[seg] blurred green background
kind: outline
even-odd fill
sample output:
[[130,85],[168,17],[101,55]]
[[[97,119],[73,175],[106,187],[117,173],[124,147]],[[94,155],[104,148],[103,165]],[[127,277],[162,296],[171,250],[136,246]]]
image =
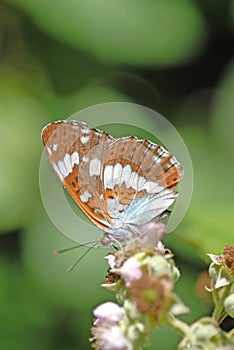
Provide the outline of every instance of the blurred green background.
[[[52,254],[54,249],[68,247],[73,244],[57,230],[49,220],[41,202],[38,180],[39,165],[42,149],[40,134],[42,127],[53,120],[64,119],[81,109],[101,102],[124,101],[135,102],[155,109],[174,124],[184,139],[192,158],[195,178],[192,202],[184,219],[175,232],[166,239],[167,246],[174,251],[182,276],[178,284],[178,291],[183,299],[191,308],[191,313],[185,319],[191,321],[203,314],[210,314],[209,304],[199,299],[194,286],[200,272],[206,269],[206,252],[221,253],[225,243],[233,244],[234,151],[234,40],[234,2],[214,0],[153,0],[98,1],[72,0],[68,1],[42,0],[9,0],[0,2],[0,128],[1,132],[0,207],[0,348],[8,350],[60,350],[91,349],[88,340],[92,319],[92,309],[101,302],[113,299],[113,295],[99,287],[104,280],[107,266],[102,257],[108,252],[94,249],[71,274],[65,269],[74,262],[80,251],[57,257]],[[165,327],[155,332],[151,349],[174,349],[179,337]]]

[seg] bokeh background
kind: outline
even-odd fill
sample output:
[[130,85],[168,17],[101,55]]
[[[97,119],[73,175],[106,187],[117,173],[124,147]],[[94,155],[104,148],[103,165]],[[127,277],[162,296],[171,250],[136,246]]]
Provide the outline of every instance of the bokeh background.
[[[200,298],[198,277],[207,267],[206,252],[221,254],[224,243],[234,244],[233,218],[234,130],[234,40],[234,2],[214,0],[147,1],[139,0],[118,1],[102,0],[97,1],[9,0],[0,2],[0,144],[1,153],[0,176],[0,348],[10,350],[64,350],[91,349],[88,341],[93,308],[102,301],[113,300],[114,296],[100,287],[104,279],[107,266],[103,259],[106,251],[94,249],[72,273],[67,273],[66,268],[73,263],[81,251],[59,256],[53,256],[53,249],[69,247],[73,244],[57,230],[49,220],[41,202],[38,177],[38,171],[42,149],[40,134],[42,127],[53,120],[64,119],[81,109],[98,103],[118,101],[135,102],[155,109],[174,124],[184,139],[192,158],[195,178],[192,202],[184,219],[175,232],[166,239],[167,246],[173,250],[182,276],[178,284],[177,290],[192,312],[183,319],[191,322],[200,316],[210,314],[209,301]],[[179,336],[163,326],[155,332],[151,349],[175,349]]]

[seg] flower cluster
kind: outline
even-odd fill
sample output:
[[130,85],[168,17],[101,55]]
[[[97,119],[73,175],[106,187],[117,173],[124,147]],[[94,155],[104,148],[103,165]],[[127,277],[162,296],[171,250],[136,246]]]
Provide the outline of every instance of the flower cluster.
[[234,246],[227,245],[224,247],[224,251],[222,255],[218,255],[208,254],[212,262],[209,268],[209,273],[211,280],[211,286],[209,290],[212,294],[215,307],[213,314],[213,318],[220,324],[226,317],[228,315],[234,319]]
[[209,267],[210,287],[206,288],[211,294],[214,304],[214,309],[212,317],[203,318],[191,325],[179,345],[177,350],[196,349],[219,350],[234,350],[234,345],[233,330],[229,332],[222,331],[219,325],[228,315],[234,319],[234,246],[226,245],[222,255],[207,254],[212,261]]
[[94,338],[91,340],[95,340],[95,343],[93,343],[95,349],[106,350],[133,350],[132,346],[130,342],[124,334],[126,330],[124,326],[127,322],[127,320],[124,309],[116,304],[112,302],[107,302],[102,304],[95,309],[93,313],[96,318],[92,327],[92,331]]
[[214,289],[217,289],[221,287],[227,286],[233,283],[234,281],[234,246],[228,245],[224,246],[224,251],[222,255],[207,254],[210,258],[212,262],[210,266],[209,271],[210,277],[216,282],[213,286]]
[[208,318],[203,318],[191,325],[190,330],[183,339],[178,346],[178,350],[195,349],[218,350],[234,350],[234,343],[228,335],[228,334],[220,330],[220,329],[215,321],[207,317]]
[[172,309],[173,305],[178,304],[178,299],[174,293],[173,294],[174,285],[179,275],[179,271],[174,265],[171,253],[162,255],[161,251],[145,251],[136,249],[135,254],[129,257],[129,251],[133,249],[132,245],[128,245],[122,250],[117,252],[113,255],[109,255],[105,258],[111,263],[112,268],[110,268],[107,278],[107,283],[102,286],[108,289],[115,290],[120,301],[128,299],[133,308],[136,308],[141,315],[147,316],[155,323],[161,322],[167,317],[167,313]]
[[[106,279],[106,283],[101,286],[116,292],[116,296],[121,306],[111,303],[106,303],[99,306],[94,312],[95,319],[92,329],[93,339],[93,347],[96,349],[142,349],[142,346],[149,340],[153,326],[166,322],[173,315],[180,314],[188,311],[187,307],[182,303],[174,292],[174,285],[180,275],[178,270],[175,266],[172,253],[164,248],[160,240],[163,232],[165,232],[165,225],[158,223],[153,227],[147,228],[150,234],[140,236],[137,240],[129,242],[126,246],[112,254],[108,254],[105,258],[110,266]],[[102,315],[98,314],[98,310],[105,310],[107,307],[107,313]],[[114,335],[118,335],[119,342],[117,342]],[[116,309],[118,317],[114,317]]]
[[219,350],[234,350],[233,330],[225,333],[219,326],[227,315],[234,318],[234,246],[226,245],[222,255],[208,254],[212,262],[209,268],[210,285],[206,290],[212,296],[214,304],[214,311],[212,317],[202,318],[190,326],[180,320],[176,316],[187,312],[188,308],[184,305],[175,292],[174,287],[180,274],[174,262],[172,252],[165,248],[161,242],[162,237],[165,232],[165,226],[161,223],[151,223],[143,228],[142,233],[135,240],[131,241],[124,247],[105,257],[109,265],[106,281],[102,286],[108,290],[115,291],[118,304],[110,302],[102,304],[94,310],[95,319],[91,331],[93,336],[91,340],[93,348],[97,350],[140,350],[149,344],[153,328],[164,323],[180,333],[183,337],[178,346],[178,350],[196,349]]

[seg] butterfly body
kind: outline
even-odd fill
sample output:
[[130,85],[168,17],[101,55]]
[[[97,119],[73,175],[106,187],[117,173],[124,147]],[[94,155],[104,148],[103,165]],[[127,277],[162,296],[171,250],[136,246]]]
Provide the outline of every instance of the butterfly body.
[[174,156],[162,147],[147,140],[140,140],[135,137],[123,137],[117,139],[99,130],[91,128],[85,123],[74,121],[60,121],[46,125],[42,132],[42,139],[49,159],[52,166],[63,185],[76,203],[87,217],[104,232],[104,240],[101,241],[100,245],[110,244],[116,241],[125,242],[140,233],[142,226],[151,221],[157,221],[164,217],[168,207],[174,202],[177,194],[173,189],[183,176],[182,168]]

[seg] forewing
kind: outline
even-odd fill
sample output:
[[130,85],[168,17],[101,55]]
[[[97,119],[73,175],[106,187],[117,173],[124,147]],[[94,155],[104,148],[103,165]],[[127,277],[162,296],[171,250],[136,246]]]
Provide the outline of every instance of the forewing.
[[88,218],[97,226],[103,230],[111,226],[103,201],[102,190],[102,184],[101,175],[103,158],[108,149],[108,145],[112,142],[113,138],[100,130],[93,129],[84,123],[73,121],[60,121],[47,125],[42,132],[42,139],[50,162],[61,182],[76,203]]

